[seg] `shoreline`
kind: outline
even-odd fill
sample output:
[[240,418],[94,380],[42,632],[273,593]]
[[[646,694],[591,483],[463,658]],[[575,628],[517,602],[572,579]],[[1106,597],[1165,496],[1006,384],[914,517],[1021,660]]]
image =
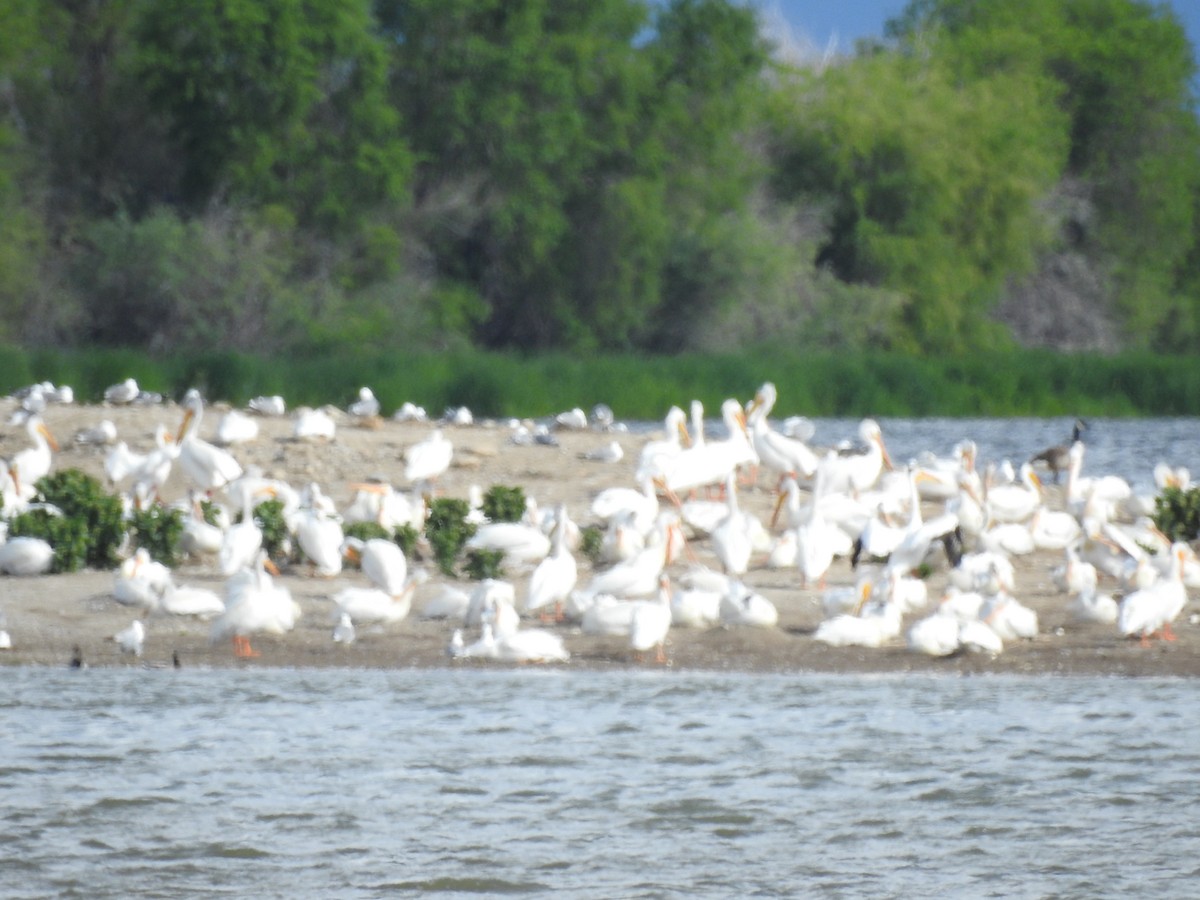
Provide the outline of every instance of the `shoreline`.
[[[211,646],[206,622],[163,616],[143,617],[112,599],[113,573],[92,571],[30,578],[0,577],[0,603],[14,647],[0,652],[0,666],[66,667],[77,644],[88,667],[169,666],[176,651],[184,668],[487,669],[514,665],[492,661],[449,659],[445,650],[454,624],[418,618],[429,591],[448,581],[469,592],[473,582],[436,576],[418,589],[410,617],[385,629],[362,626],[353,645],[333,643],[330,596],[345,586],[368,584],[360,572],[348,569],[332,580],[292,571],[280,578],[304,611],[289,635],[254,637],[259,658],[235,659],[227,642]],[[667,651],[672,671],[861,675],[882,673],[1033,674],[1200,677],[1200,625],[1189,620],[1199,609],[1193,597],[1176,623],[1176,642],[1153,641],[1148,647],[1120,636],[1114,626],[1072,624],[1066,616],[1067,595],[1056,592],[1049,573],[1062,561],[1062,553],[1045,551],[1016,559],[1016,598],[1039,613],[1039,635],[1031,641],[1009,642],[996,658],[973,653],[933,659],[907,650],[902,638],[880,649],[826,647],[811,637],[822,617],[819,591],[800,589],[797,571],[752,568],[743,581],[776,604],[780,623],[774,628],[671,629]],[[604,486],[631,485],[640,447],[655,435],[557,431],[558,446],[516,446],[506,426],[442,426],[455,447],[455,463],[438,484],[441,495],[466,498],[468,486],[519,485],[544,509],[565,501],[572,519],[586,526],[591,497]],[[298,487],[312,480],[343,509],[355,483],[375,477],[404,490],[402,450],[425,437],[435,425],[384,421],[362,428],[340,415],[335,440],[320,445],[293,441],[290,418],[259,418],[260,438],[232,450],[239,461]],[[154,407],[50,406],[44,418],[63,449],[54,457],[54,470],[73,466],[102,479],[106,448],[74,444],[74,433],[109,418],[132,449],[143,452],[152,446],[155,425],[178,428],[182,411],[171,405]],[[566,670],[601,671],[664,667],[633,659],[626,639],[581,635],[576,625],[556,625],[572,658],[555,666]],[[123,657],[110,636],[140,617],[148,629],[143,658]],[[223,592],[223,581],[211,565],[186,564],[175,571],[175,582]],[[741,506],[768,521],[775,497],[764,472],[758,489],[739,492]],[[583,460],[583,453],[616,439],[626,454],[619,464]],[[7,458],[28,444],[24,429],[10,425],[0,433],[0,455]],[[840,558],[829,572],[828,587],[853,584],[856,573]],[[163,493],[168,503],[186,494],[182,472],[174,471]],[[200,436],[211,439],[223,407],[208,409]],[[935,571],[927,581],[932,604],[946,583],[945,571]],[[691,543],[701,563],[716,565],[706,540]],[[521,596],[529,574],[507,573]],[[580,585],[590,577],[591,567],[578,553]],[[1061,505],[1061,490],[1048,485],[1051,506]],[[11,399],[0,410],[6,421],[13,408]],[[1114,590],[1112,579],[1102,578],[1101,590]],[[905,629],[923,614],[905,617]],[[682,573],[687,564],[677,563],[670,573]]]

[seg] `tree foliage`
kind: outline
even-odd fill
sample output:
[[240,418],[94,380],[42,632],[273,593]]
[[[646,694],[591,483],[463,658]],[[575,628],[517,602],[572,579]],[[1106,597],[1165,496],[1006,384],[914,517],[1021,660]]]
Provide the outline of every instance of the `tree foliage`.
[[890,27],[889,37],[823,67],[797,68],[773,52],[752,5],[729,0],[122,0],[0,3],[0,340],[40,345],[115,345],[151,350],[260,349],[320,353],[342,346],[676,351],[728,349],[753,340],[800,347],[879,346],[925,351],[969,350],[1005,341],[1014,306],[1047,299],[1103,325],[1092,330],[1116,346],[1189,350],[1200,348],[1200,138],[1191,86],[1195,63],[1182,29],[1165,7],[1138,0],[913,0]]

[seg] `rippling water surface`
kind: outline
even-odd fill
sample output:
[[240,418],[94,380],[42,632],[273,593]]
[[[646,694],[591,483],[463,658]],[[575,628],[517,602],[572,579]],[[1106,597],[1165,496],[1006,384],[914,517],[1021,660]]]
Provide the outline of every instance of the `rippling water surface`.
[[1192,681],[1064,678],[795,676],[535,671],[6,670],[0,683],[4,749],[0,762],[0,835],[6,896],[408,896],[486,894],[595,897],[928,896],[1194,897],[1200,870],[1200,728]]

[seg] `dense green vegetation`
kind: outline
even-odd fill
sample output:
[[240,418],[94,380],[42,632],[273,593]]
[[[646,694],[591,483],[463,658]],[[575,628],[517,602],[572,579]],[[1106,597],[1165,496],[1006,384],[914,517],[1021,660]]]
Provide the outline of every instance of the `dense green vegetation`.
[[[1134,351],[1111,356],[1064,354],[1041,350],[980,352],[960,356],[916,357],[896,352],[805,352],[761,350],[736,354],[682,354],[664,356],[540,354],[532,357],[475,351],[416,354],[370,354],[275,358],[213,353],[197,357],[176,356],[155,363],[128,351],[0,351],[0,393],[43,379],[72,385],[79,401],[99,402],[105,388],[131,373],[143,387],[179,399],[190,386],[200,386],[208,398],[244,404],[255,395],[281,393],[292,406],[330,404],[344,406],[356,398],[359,385],[370,384],[388,416],[407,400],[424,406],[436,418],[449,406],[467,405],[477,416],[539,417],[604,401],[623,419],[661,420],[670,406],[698,398],[712,411],[731,394],[747,401],[765,380],[775,381],[780,395],[775,415],[1003,416],[1008,415],[1074,416],[1195,415],[1200,408],[1200,358]],[[523,499],[506,503],[520,515]]]
[[[887,349],[910,354],[966,354],[1021,346],[1193,353],[1200,349],[1200,139],[1193,93],[1194,51],[1167,7],[1139,0],[912,0],[881,41],[829,62],[796,60],[765,36],[753,10],[732,0],[117,0],[102,3],[0,1],[0,341],[25,348],[125,348],[132,351],[115,378],[234,351],[298,356],[478,349],[530,352],[727,352],[768,341],[797,350]],[[509,390],[488,371],[460,374],[466,403],[500,408]],[[234,395],[257,376],[255,366],[225,374],[195,361],[213,393]],[[436,361],[427,378],[455,393]]]

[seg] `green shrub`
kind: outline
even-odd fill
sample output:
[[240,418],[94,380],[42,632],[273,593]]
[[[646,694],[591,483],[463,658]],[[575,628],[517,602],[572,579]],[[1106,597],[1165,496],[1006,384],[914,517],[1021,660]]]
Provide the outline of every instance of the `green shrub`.
[[405,524],[396,528],[392,538],[401,548],[407,558],[411,560],[416,556],[418,548],[420,536],[420,532],[413,526],[409,524]]
[[494,485],[488,490],[483,499],[482,512],[490,522],[508,522],[513,523],[521,521],[527,509],[527,502],[523,488],[519,486],[508,487],[501,485]]
[[503,550],[474,549],[468,552],[464,569],[469,577],[474,580],[497,579],[504,575],[502,566],[504,554]]
[[432,501],[425,528],[435,559],[441,571],[448,576],[454,576],[457,556],[466,542],[475,533],[475,526],[465,521],[470,510],[468,504],[465,500],[454,498],[437,498]]
[[71,572],[87,566],[99,569],[111,569],[120,562],[118,552],[125,538],[126,529],[120,498],[106,492],[98,480],[77,469],[67,468],[38,480],[35,501],[52,505],[63,512],[59,517],[42,509],[16,516],[10,524],[9,535],[39,537],[49,542],[56,549],[52,572]]
[[376,522],[364,521],[348,524],[343,527],[343,533],[345,538],[356,538],[363,541],[374,539],[392,539],[387,530]]
[[1152,518],[1157,528],[1173,541],[1179,540],[1190,541],[1200,537],[1200,487],[1184,491],[1176,487],[1167,487],[1155,500],[1156,509]]
[[271,560],[278,565],[286,565],[292,561],[294,548],[286,521],[283,515],[283,502],[277,499],[271,499],[258,504],[254,509],[254,517],[262,531],[263,537],[262,545]]
[[591,562],[594,567],[599,565],[601,561],[600,556],[605,533],[602,528],[596,525],[588,525],[581,530],[581,537],[580,550]]
[[134,534],[137,546],[146,550],[154,560],[170,567],[175,567],[179,564],[181,555],[179,543],[183,530],[183,516],[179,510],[170,508],[160,503],[156,503],[143,510],[135,510],[130,519],[130,527]]

